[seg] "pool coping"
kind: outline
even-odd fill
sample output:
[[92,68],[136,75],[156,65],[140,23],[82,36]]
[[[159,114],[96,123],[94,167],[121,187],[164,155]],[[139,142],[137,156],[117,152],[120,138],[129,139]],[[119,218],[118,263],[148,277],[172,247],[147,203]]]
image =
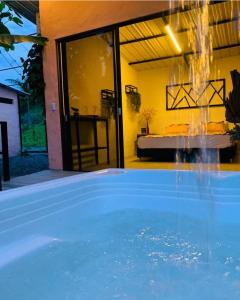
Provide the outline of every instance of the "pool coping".
[[[70,183],[74,183],[96,178],[103,175],[120,175],[129,172],[127,171],[136,172],[142,172],[144,171],[156,173],[162,172],[164,173],[168,172],[169,173],[194,173],[201,172],[201,170],[190,170],[168,169],[170,170],[162,169],[135,169],[127,168],[129,169],[121,168],[109,168],[105,169],[91,172],[82,173],[65,177],[50,180],[19,187],[13,188],[15,189],[4,190],[0,192],[0,202],[7,199],[15,196],[19,197],[30,194],[34,192],[46,190],[48,188],[55,188],[64,186]],[[215,174],[215,173],[223,175],[233,175],[240,174],[240,171],[232,171],[210,170],[206,170],[208,174]]]

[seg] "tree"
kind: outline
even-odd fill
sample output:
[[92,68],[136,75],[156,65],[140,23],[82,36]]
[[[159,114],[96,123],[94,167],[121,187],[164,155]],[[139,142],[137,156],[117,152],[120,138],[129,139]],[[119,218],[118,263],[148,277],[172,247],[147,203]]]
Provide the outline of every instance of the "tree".
[[34,44],[30,50],[28,54],[27,58],[25,61],[22,57],[21,60],[22,64],[23,62],[23,73],[22,77],[23,83],[23,89],[29,93],[30,93],[32,102],[36,104],[41,103],[39,104],[44,103],[44,90],[45,86],[43,74],[42,55],[43,46],[35,44]]
[[22,26],[23,23],[19,14],[11,8],[7,6],[4,2],[5,1],[0,1],[0,48],[3,47],[6,51],[13,50],[14,50],[14,44],[24,42],[29,42],[34,43],[39,45],[43,45],[46,43],[47,39],[43,37],[38,36],[18,35],[12,35],[7,26],[8,22],[12,22],[18,25],[18,26]]

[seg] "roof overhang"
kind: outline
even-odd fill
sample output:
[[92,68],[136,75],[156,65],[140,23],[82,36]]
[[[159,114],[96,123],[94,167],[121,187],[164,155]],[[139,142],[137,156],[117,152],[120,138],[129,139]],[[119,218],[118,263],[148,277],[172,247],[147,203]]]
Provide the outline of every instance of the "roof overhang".
[[8,0],[10,1],[6,1],[7,5],[9,6],[18,13],[27,19],[35,24],[37,23],[36,19],[36,15],[39,11],[39,1],[32,1],[28,0],[20,1],[14,1]]
[[0,83],[0,88],[3,88],[11,91],[19,95],[25,96],[29,96],[29,93],[24,92],[9,86],[2,83]]

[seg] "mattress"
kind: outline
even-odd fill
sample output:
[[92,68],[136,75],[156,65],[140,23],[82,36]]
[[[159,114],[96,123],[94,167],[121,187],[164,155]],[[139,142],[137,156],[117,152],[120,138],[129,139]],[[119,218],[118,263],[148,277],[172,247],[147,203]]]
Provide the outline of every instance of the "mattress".
[[187,149],[200,148],[204,147],[210,149],[220,149],[227,148],[233,146],[233,141],[232,143],[231,135],[227,134],[214,134],[212,135],[208,135],[202,136],[198,135],[194,136],[168,136],[154,135],[140,136],[137,142],[138,148],[143,149],[177,149],[175,148],[183,149]]

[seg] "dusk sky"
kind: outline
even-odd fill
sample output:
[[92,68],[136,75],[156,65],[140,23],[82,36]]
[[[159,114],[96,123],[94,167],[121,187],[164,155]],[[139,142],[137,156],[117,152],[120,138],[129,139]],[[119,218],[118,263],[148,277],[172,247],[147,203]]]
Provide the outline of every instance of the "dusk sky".
[[[15,44],[15,49],[16,50],[7,52],[2,48],[0,48],[0,70],[7,68],[13,67],[14,66],[21,65],[20,58],[21,57],[26,58],[29,50],[30,49],[32,44],[30,43],[18,43],[20,44]],[[32,23],[23,17],[22,16],[23,25],[19,26],[12,22],[7,24],[10,31],[12,34],[27,35],[34,33],[36,33],[36,25]],[[8,81],[8,79],[17,79],[21,80],[21,78],[22,68],[17,68],[19,69],[15,69],[6,71],[0,71],[0,82],[5,84],[7,85],[11,85],[13,84]],[[17,86],[14,87],[18,88]]]

